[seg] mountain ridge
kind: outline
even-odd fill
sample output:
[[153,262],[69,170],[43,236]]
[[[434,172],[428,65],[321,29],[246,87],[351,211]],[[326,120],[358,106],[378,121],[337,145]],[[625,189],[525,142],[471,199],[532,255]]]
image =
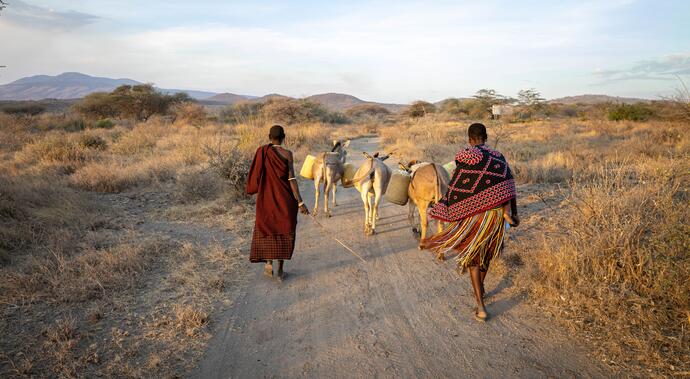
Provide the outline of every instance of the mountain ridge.
[[[94,92],[109,92],[121,85],[135,85],[144,83],[132,79],[124,78],[116,79],[89,75],[77,72],[66,72],[55,76],[45,75],[37,75],[21,78],[9,83],[0,86],[0,100],[32,100],[55,99],[61,100],[78,99]],[[317,103],[332,111],[344,111],[356,105],[368,104],[381,106],[392,112],[400,112],[407,104],[385,103],[363,100],[355,96],[343,93],[327,92],[308,96],[303,98]],[[228,92],[221,93],[206,91],[156,88],[162,92],[169,94],[179,92],[185,92],[192,98],[220,105],[229,105],[241,102],[265,102],[273,99],[288,98],[292,97],[273,93],[262,96],[245,95]],[[572,104],[598,104],[610,102],[631,104],[651,101],[644,99],[612,96],[599,94],[582,94],[584,95],[567,96],[548,100],[549,103]],[[444,100],[434,103],[438,106]]]
[[[9,83],[0,86],[0,100],[32,100],[55,99],[62,100],[82,98],[90,93],[99,92],[109,92],[121,85],[136,85],[145,83],[123,77],[117,79],[87,75],[76,72],[66,72],[55,76],[45,75],[37,75],[21,78]],[[215,95],[215,92],[156,88],[164,93],[184,92],[196,99],[203,100]]]

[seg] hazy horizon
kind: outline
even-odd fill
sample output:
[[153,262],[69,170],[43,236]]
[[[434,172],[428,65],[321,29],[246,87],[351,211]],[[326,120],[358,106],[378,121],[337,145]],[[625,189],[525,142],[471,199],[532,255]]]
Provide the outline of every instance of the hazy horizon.
[[195,3],[151,1],[142,6],[133,1],[73,1],[68,4],[39,0],[13,0],[0,16],[0,32],[14,37],[0,40],[0,64],[8,66],[0,71],[0,82],[7,83],[26,76],[80,72],[88,75],[151,82],[159,87],[232,93],[259,96],[274,93],[298,97],[330,92],[350,94],[368,101],[405,103],[418,99],[435,101],[450,97],[468,97],[480,88],[493,88],[503,95],[514,96],[519,89],[536,88],[547,98],[591,94],[654,99],[672,92],[679,85],[678,76],[688,81],[690,74],[690,29],[685,25],[690,3],[679,1],[658,2],[626,0],[606,1],[569,1],[558,3],[531,1],[518,7],[502,0],[480,4],[439,1],[433,3],[395,2],[351,2],[347,4],[324,4],[308,1],[289,2],[261,1],[249,4],[208,0]]

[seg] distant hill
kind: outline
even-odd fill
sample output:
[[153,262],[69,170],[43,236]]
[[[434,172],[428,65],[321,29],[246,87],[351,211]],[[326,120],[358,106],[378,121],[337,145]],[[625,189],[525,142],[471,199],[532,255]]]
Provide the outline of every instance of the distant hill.
[[335,93],[326,93],[324,94],[319,94],[306,97],[307,100],[321,104],[326,108],[335,111],[344,111],[356,105],[367,104],[382,106],[392,112],[398,112],[407,105],[399,104],[381,103],[365,101],[351,95]]
[[111,91],[118,86],[127,84],[127,86],[140,83],[130,79],[115,79],[100,77],[94,77],[78,73],[68,72],[56,76],[40,75],[23,78],[8,84],[0,85],[0,100],[27,100],[56,99],[73,99],[83,97],[90,93],[102,91]]
[[263,96],[252,99],[251,101],[256,102],[265,102],[269,100],[285,99],[289,99],[293,97],[291,97],[274,93],[270,94],[268,94]]
[[244,95],[240,95],[232,93],[221,93],[212,96],[204,100],[207,100],[227,104],[234,104],[238,102],[250,100],[257,98],[253,96]]
[[345,94],[333,93],[326,93],[324,94],[319,94],[306,97],[306,100],[318,103],[329,109],[338,111],[342,111],[351,107],[357,105],[364,103],[364,101],[354,96]]
[[[373,104],[381,106],[392,112],[398,112],[406,105],[398,104],[392,104],[369,102],[360,99],[352,95],[335,93],[326,93],[324,94],[318,94],[306,97],[306,100],[317,103],[332,111],[344,111],[356,105],[365,104]],[[273,93],[259,97],[255,97],[243,95],[239,95],[230,93],[222,93],[207,99],[207,100],[227,104],[233,104],[244,101],[262,103],[270,100],[283,99],[293,99],[293,97]]]
[[[0,100],[31,100],[54,99],[74,99],[81,98],[93,92],[109,92],[121,85],[134,85],[143,83],[130,79],[123,78],[116,79],[92,76],[74,72],[68,72],[56,76],[40,75],[22,78],[8,84],[0,85]],[[195,99],[205,99],[215,95],[215,93],[210,92],[187,90],[160,89],[163,93],[185,92]]]
[[554,99],[547,101],[550,103],[557,103],[570,105],[573,104],[598,104],[611,102],[616,103],[621,103],[630,104],[642,102],[647,102],[650,100],[635,98],[615,97],[606,95],[602,95],[584,94],[586,95],[571,96]]

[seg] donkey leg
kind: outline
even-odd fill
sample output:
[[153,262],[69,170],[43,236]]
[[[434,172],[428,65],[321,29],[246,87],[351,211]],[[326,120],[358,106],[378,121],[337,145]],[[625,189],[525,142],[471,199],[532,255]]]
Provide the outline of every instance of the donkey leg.
[[376,222],[378,219],[378,210],[381,198],[381,194],[382,195],[380,191],[376,191],[374,199],[373,211],[372,224],[372,234],[376,233],[375,232],[376,226]]
[[420,243],[419,247],[421,250],[421,241],[425,239],[428,226],[428,224],[427,213],[426,213],[428,205],[426,202],[420,202],[419,207],[420,224],[421,228]]
[[412,199],[409,199],[408,206],[408,220],[411,226],[413,234],[416,236],[418,232],[415,222],[415,218],[414,214],[416,209],[416,205]]
[[368,235],[369,225],[369,207],[368,188],[364,188],[367,186],[362,186],[361,198],[364,206],[364,233]]
[[324,181],[324,212],[329,218],[331,215],[329,208],[329,199],[330,187],[332,184],[330,179],[328,173],[327,174]]
[[337,206],[336,196],[337,188],[337,180],[333,182],[332,189],[332,195],[333,197],[332,202],[332,206],[335,207]]
[[313,210],[313,214],[315,217],[318,213],[318,211],[320,192],[320,182],[321,178],[317,176],[317,177],[314,178],[315,194],[315,201]]

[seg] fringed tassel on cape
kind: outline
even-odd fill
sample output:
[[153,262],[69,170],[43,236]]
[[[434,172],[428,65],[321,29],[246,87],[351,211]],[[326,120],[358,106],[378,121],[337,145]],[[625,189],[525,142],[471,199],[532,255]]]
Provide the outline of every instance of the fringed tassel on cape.
[[459,269],[464,272],[467,267],[478,266],[484,270],[488,269],[490,260],[499,255],[503,242],[505,227],[502,208],[495,208],[455,222],[449,223],[442,232],[423,241],[422,246],[435,252],[447,255],[457,252],[456,261]]

